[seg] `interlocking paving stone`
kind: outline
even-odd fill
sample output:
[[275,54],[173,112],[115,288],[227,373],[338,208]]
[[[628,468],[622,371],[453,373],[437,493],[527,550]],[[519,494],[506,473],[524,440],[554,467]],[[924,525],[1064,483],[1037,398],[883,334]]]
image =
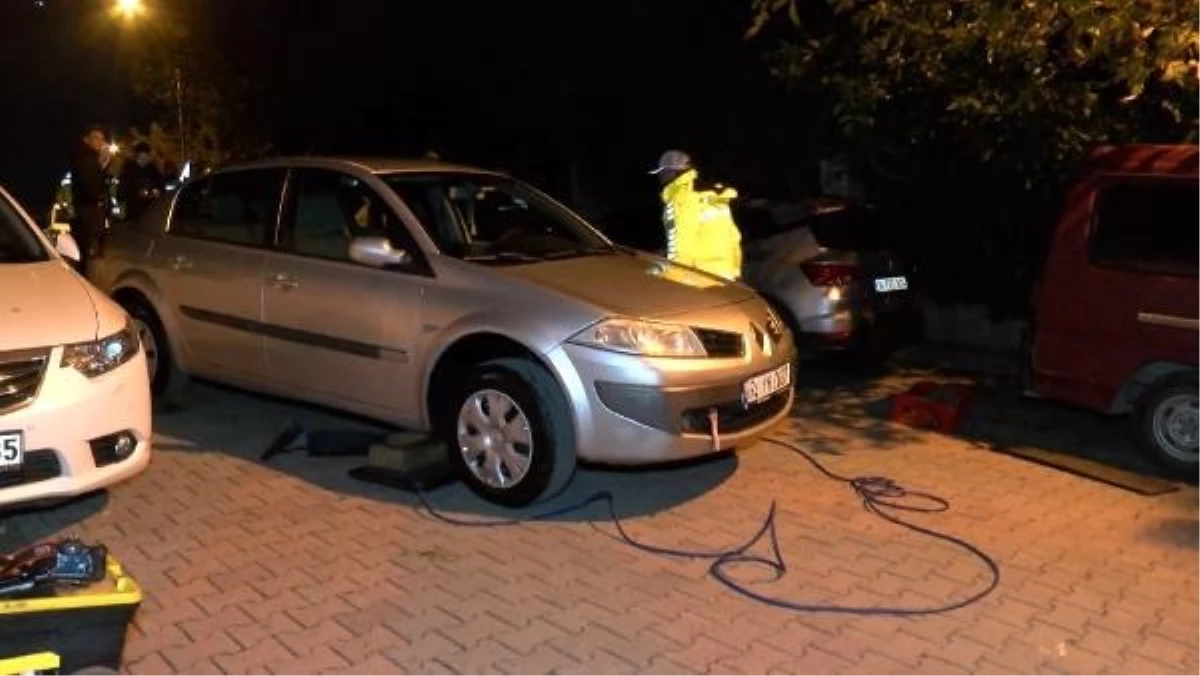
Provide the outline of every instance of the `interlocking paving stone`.
[[[942,615],[904,618],[800,613],[766,607],[732,593],[707,576],[708,561],[680,561],[635,551],[616,541],[600,510],[527,526],[487,529],[451,527],[417,510],[410,496],[345,478],[362,459],[280,456],[266,465],[255,458],[289,418],[320,428],[362,424],[318,411],[195,384],[185,410],[155,418],[160,449],[146,474],[103,495],[6,519],[0,540],[6,546],[66,533],[104,542],[145,588],[146,599],[128,635],[125,666],[131,673],[444,673],[467,672],[550,673],[1197,673],[1198,660],[1197,489],[1147,498],[994,454],[954,438],[899,428],[854,412],[854,406],[801,402],[797,416],[777,432],[806,447],[839,475],[889,475],[908,488],[936,493],[952,502],[950,513],[901,516],[965,538],[996,557],[1002,576],[998,591],[978,604]],[[772,499],[777,502],[779,543],[790,568],[783,580],[752,583],[753,590],[797,602],[938,605],[978,590],[987,578],[981,565],[959,549],[872,519],[848,487],[829,481],[783,449],[762,443],[732,459],[671,470],[626,474],[584,469],[563,502],[611,487],[629,532],[647,544],[712,550],[735,546],[757,529]],[[430,495],[431,502],[460,519],[488,519],[504,515],[454,485]]]

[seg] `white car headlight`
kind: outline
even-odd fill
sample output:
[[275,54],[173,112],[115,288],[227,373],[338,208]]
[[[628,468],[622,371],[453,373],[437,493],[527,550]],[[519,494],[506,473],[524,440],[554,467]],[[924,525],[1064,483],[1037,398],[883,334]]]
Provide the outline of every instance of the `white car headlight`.
[[707,352],[693,330],[685,326],[673,324],[627,319],[614,319],[602,321],[589,327],[572,338],[570,342],[604,349],[646,356],[665,357],[706,357]]
[[93,378],[109,372],[130,360],[140,348],[139,338],[132,325],[127,324],[125,328],[118,332],[98,340],[66,346],[63,353],[62,366],[71,366],[88,378]]

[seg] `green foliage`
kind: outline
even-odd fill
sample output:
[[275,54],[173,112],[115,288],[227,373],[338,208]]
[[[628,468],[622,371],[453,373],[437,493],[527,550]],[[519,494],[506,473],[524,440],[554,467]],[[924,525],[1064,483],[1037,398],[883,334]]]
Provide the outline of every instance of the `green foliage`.
[[820,152],[843,151],[859,163],[873,193],[905,210],[933,242],[953,228],[968,257],[1002,267],[1020,265],[1043,232],[1074,166],[1095,146],[1110,143],[1195,141],[1198,133],[1198,0],[752,0],[753,20],[746,37],[769,44],[769,67],[816,111],[817,136],[836,140]]
[[[262,136],[250,121],[245,105],[252,93],[251,83],[229,71],[211,42],[201,31],[187,28],[185,22],[162,21],[142,42],[130,68],[129,79],[134,94],[153,107],[155,120],[149,131],[133,133],[138,140],[148,140],[162,156],[180,165],[190,159],[211,166],[237,158],[261,153],[266,148]],[[179,114],[181,106],[183,114],[181,135]],[[186,158],[180,146],[186,142]]]
[[[961,129],[988,129],[987,135],[972,134],[981,161],[1020,141],[1033,138],[1046,143],[1044,163],[1071,161],[1095,142],[1138,141],[1149,135],[1177,141],[1195,137],[1197,121],[1197,1],[1182,0],[807,0],[754,0],[755,19],[748,35],[762,36],[779,14],[786,14],[792,30],[782,35],[772,57],[773,71],[782,78],[816,84],[836,101],[838,129],[851,137],[871,130],[881,117],[897,114],[904,118],[913,142],[940,142],[944,135],[961,142]],[[1158,116],[1160,126],[1146,128],[1147,118]],[[1015,161],[1026,162],[1025,149]]]

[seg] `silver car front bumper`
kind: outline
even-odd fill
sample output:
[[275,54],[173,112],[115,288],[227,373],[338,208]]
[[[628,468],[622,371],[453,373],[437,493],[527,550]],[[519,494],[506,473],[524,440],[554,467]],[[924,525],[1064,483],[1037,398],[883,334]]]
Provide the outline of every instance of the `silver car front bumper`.
[[792,365],[792,385],[795,381],[795,348],[789,340],[769,357],[759,355],[753,359],[701,360],[670,360],[650,359],[567,344],[547,354],[566,389],[574,416],[578,454],[581,459],[605,464],[632,465],[670,462],[736,449],[750,445],[789,416],[794,398],[794,387],[788,387],[765,400],[745,407],[741,401],[744,381],[786,365]]

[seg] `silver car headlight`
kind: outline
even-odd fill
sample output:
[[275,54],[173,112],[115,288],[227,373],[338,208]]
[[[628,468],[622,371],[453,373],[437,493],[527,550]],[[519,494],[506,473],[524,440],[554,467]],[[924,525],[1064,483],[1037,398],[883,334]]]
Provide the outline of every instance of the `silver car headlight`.
[[131,323],[121,330],[99,340],[65,346],[61,366],[71,366],[88,378],[94,378],[109,372],[130,360],[141,349],[137,333]]
[[630,319],[613,318],[602,321],[587,328],[570,339],[573,343],[620,352],[657,357],[705,357],[708,353],[693,330],[685,326],[673,324]]

